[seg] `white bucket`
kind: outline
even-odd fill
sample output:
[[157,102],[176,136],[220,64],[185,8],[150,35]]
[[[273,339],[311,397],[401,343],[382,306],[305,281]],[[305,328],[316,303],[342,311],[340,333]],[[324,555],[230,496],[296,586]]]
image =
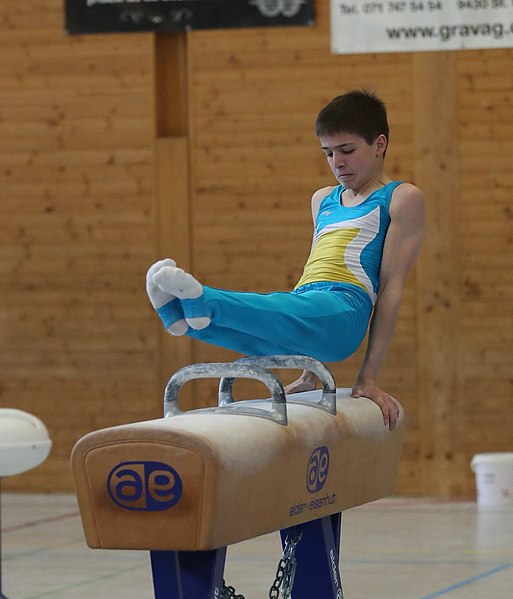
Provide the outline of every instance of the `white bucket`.
[[513,507],[513,453],[501,453],[488,453],[476,454],[471,461],[471,467],[476,475],[476,479],[478,506],[486,508],[495,507]]

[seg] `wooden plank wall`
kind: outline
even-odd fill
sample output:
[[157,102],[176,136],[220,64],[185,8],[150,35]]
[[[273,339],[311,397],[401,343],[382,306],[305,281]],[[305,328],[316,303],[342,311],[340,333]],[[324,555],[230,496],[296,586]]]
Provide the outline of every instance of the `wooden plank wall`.
[[4,0],[0,4],[0,192],[1,196],[0,281],[1,342],[0,346],[1,406],[24,409],[40,417],[48,426],[54,445],[50,459],[34,471],[6,480],[5,488],[51,491],[70,490],[69,453],[75,441],[84,433],[105,425],[153,416],[160,408],[157,386],[158,330],[144,292],[145,269],[155,256],[154,165],[154,120],[152,62],[153,43],[149,35],[70,38],[64,34],[62,4],[49,0],[14,3]]
[[[191,267],[201,280],[215,286],[262,292],[294,286],[308,252],[311,236],[309,200],[313,190],[332,181],[312,128],[315,113],[334,95],[356,87],[372,87],[387,101],[392,129],[391,147],[387,156],[391,177],[415,181],[427,194],[429,225],[423,252],[408,281],[395,339],[384,366],[381,383],[404,402],[409,421],[397,493],[464,497],[474,493],[474,480],[468,464],[475,452],[513,451],[511,254],[512,236],[512,50],[441,53],[332,56],[329,52],[328,1],[317,0],[315,27],[191,32],[187,34],[65,37],[61,7],[50,0],[37,0],[27,5],[0,0],[0,140],[0,181],[2,213],[0,280],[0,348],[1,406],[23,408],[43,418],[55,442],[51,458],[37,470],[5,480],[5,488],[39,491],[70,490],[67,460],[74,441],[85,432],[115,423],[161,416],[161,386],[168,374],[189,361],[231,360],[236,354],[186,339],[174,340],[162,334],[144,297],[144,271],[156,257],[170,254]],[[216,383],[202,380],[184,395],[185,404],[211,405]],[[362,356],[362,350],[343,364],[331,365],[340,386],[350,386]],[[240,384],[238,395],[257,393],[253,386]]]

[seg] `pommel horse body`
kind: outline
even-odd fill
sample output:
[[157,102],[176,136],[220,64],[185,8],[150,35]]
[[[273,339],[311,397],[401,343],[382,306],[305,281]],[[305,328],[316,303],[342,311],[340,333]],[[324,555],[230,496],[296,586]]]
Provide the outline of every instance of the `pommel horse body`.
[[[301,599],[343,599],[339,567],[341,511],[390,495],[394,488],[400,456],[405,419],[403,410],[393,432],[385,428],[379,406],[364,398],[352,399],[349,389],[337,388],[329,370],[321,363],[303,356],[269,356],[239,360],[233,363],[196,364],[177,371],[167,383],[164,400],[165,418],[113,427],[90,433],[78,441],[72,452],[72,471],[87,544],[92,548],[150,550],[155,599],[217,599],[239,597],[225,587],[223,577],[226,548],[231,544],[279,530],[285,550],[275,583],[268,596]],[[182,412],[178,406],[178,393],[184,383],[195,378],[220,378],[218,407]],[[282,384],[272,370],[279,368],[305,368],[318,375],[323,385],[321,390],[285,396]],[[253,378],[265,383],[273,396],[269,399],[233,402],[232,387],[235,378]]]

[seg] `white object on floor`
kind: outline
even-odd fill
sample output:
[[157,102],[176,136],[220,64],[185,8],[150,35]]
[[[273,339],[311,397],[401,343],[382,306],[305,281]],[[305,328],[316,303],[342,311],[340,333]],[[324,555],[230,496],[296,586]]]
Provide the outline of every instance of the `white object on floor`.
[[476,475],[476,482],[479,508],[509,507],[513,506],[513,453],[497,452],[495,453],[488,453],[476,454],[471,461],[471,467]]
[[42,463],[49,455],[52,444],[47,429],[41,420],[33,415],[18,409],[0,408],[0,477],[4,477],[18,474],[34,468]]

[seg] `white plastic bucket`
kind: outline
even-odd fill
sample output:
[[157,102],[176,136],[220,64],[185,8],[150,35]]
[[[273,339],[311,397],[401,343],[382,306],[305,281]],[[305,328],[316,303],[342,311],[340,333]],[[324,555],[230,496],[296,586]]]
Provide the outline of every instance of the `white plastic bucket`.
[[478,506],[486,508],[503,507],[513,507],[513,453],[488,453],[476,454],[471,461],[471,468],[475,472],[476,478],[477,494]]

